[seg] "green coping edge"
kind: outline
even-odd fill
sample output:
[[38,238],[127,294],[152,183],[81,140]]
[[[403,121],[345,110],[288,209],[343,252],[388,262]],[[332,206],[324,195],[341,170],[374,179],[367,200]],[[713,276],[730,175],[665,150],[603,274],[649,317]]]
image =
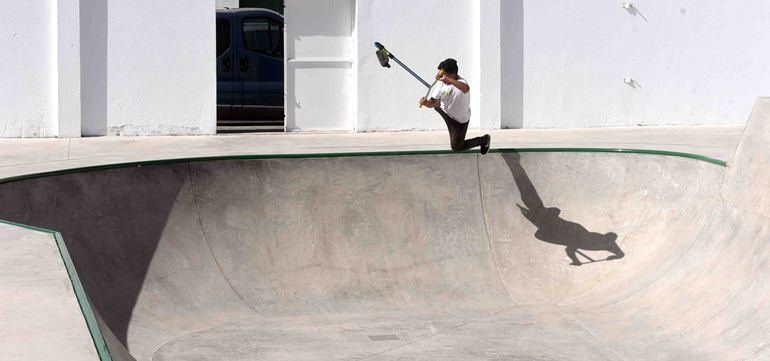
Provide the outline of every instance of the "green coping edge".
[[[462,154],[470,154],[479,153],[478,149],[457,152],[446,150],[389,151],[361,152],[315,153],[277,154],[255,154],[197,157],[177,158],[105,164],[101,165],[80,167],[9,177],[0,179],[0,184],[36,178],[87,171],[113,169],[149,165],[224,160],[255,159],[282,159],[315,158],[355,157],[378,156],[429,155]],[[489,153],[537,152],[604,153],[619,153],[652,155],[673,156],[698,160],[721,166],[728,165],[725,161],[696,154],[672,151],[617,148],[500,148],[489,150]]]
[[636,154],[651,155],[672,156],[693,159],[725,167],[728,162],[721,160],[705,156],[691,153],[672,151],[644,149],[610,148],[501,148],[499,149],[489,149],[490,153],[532,152],[577,152],[600,153],[623,153]]
[[98,356],[101,361],[112,361],[112,358],[107,347],[101,331],[98,326],[96,319],[81,282],[78,276],[72,260],[64,242],[63,238],[59,232],[38,227],[16,223],[0,219],[0,223],[6,224],[52,235],[54,238],[62,260],[64,264],[73,287],[74,292],[95,346]]

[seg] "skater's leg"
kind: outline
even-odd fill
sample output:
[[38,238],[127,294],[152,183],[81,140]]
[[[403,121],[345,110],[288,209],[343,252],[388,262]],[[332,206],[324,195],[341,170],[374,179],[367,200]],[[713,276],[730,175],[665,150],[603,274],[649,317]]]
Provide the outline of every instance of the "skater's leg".
[[451,119],[446,122],[454,123],[455,129],[455,136],[451,139],[452,145],[452,149],[456,151],[461,151],[466,150],[471,148],[476,145],[470,144],[465,138],[467,131],[468,123],[459,123]]
[[465,127],[464,127],[448,115],[440,108],[436,106],[435,110],[439,113],[446,123],[450,138],[450,143],[452,151],[461,151],[469,148],[465,148],[465,136],[467,129],[467,123]]
[[465,139],[469,122],[463,123],[458,122],[446,114],[443,110],[437,107],[435,109],[443,118],[447,126],[450,137],[450,143],[453,151],[461,151],[476,147],[481,147],[481,153],[484,154],[488,151],[490,139],[489,135],[486,135],[466,140]]
[[486,135],[465,140],[465,137],[467,133],[468,122],[464,123],[456,123],[463,128],[457,133],[462,135],[462,137],[458,137],[458,144],[460,139],[464,139],[462,143],[458,146],[459,150],[463,150],[470,149],[476,147],[481,147],[481,154],[486,154],[489,148],[490,136]]
[[449,131],[451,147],[453,151],[461,151],[476,147],[480,147],[487,143],[485,137],[479,137],[468,140],[464,140],[467,133],[468,123],[460,123],[449,116],[440,108],[436,107],[435,110],[441,115],[445,122]]
[[574,247],[569,246],[566,248],[566,252],[568,256],[572,261],[571,265],[578,266],[582,265],[576,254],[577,249]]

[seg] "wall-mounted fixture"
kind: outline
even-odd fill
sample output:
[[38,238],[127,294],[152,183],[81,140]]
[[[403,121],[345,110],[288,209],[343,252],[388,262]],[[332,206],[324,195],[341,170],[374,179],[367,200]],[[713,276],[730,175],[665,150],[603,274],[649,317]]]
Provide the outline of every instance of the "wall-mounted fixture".
[[638,15],[646,22],[648,20],[640,10],[636,8],[634,4],[630,2],[625,2],[621,4],[622,8],[624,9],[630,14],[635,16]]
[[634,79],[630,77],[625,77],[624,79],[623,77],[623,82],[627,85],[633,88],[641,88],[641,87],[638,82]]

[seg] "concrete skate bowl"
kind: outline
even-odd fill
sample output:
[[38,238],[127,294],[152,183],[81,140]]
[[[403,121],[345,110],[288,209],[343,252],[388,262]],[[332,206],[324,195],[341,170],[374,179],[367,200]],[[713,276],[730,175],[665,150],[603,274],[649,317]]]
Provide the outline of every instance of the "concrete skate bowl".
[[770,256],[768,157],[767,102],[759,102],[748,128],[729,167],[673,154],[579,151],[566,152],[532,151],[490,153],[369,155],[292,158],[190,160],[86,170],[14,180],[0,184],[0,218],[61,231],[114,360],[770,360],[769,262]]

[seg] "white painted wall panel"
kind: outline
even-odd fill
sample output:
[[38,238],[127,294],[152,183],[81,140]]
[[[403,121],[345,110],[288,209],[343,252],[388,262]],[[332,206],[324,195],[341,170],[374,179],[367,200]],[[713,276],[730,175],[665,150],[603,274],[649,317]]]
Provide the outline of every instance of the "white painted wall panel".
[[356,8],[356,0],[285,0],[286,35],[286,112],[286,127],[289,131],[312,130],[355,130],[356,80],[354,73],[355,42],[354,27]]
[[300,59],[317,58],[328,59],[343,58],[350,59],[354,46],[352,40],[355,5],[355,0],[307,0],[293,1],[289,0],[286,5],[290,10],[289,35],[287,46],[287,53],[290,59]]
[[215,0],[187,1],[183,3],[172,1],[161,2],[150,0],[119,1],[110,0],[108,4],[107,59],[106,132],[111,135],[211,134],[215,133],[216,121],[215,13]]
[[[741,124],[745,122],[756,96],[770,94],[770,73],[766,69],[770,59],[770,1],[750,0],[737,2],[685,0],[666,1],[640,0],[632,2],[639,11],[627,11],[620,6],[622,2],[605,0],[584,2],[566,1],[524,1],[524,126],[528,128],[551,128],[685,124]],[[634,88],[623,83],[623,77],[631,77],[639,83]]]
[[292,64],[292,70],[287,78],[287,84],[294,89],[286,102],[291,105],[288,108],[287,118],[294,120],[289,125],[290,129],[296,131],[319,130],[351,130],[353,126],[352,111],[355,95],[352,87],[353,75],[350,64],[342,63],[309,63]]
[[58,112],[57,116],[56,133],[58,137],[79,137],[81,133],[82,110],[81,105],[81,71],[80,48],[80,0],[57,0],[57,7],[57,81],[58,93],[57,106]]
[[56,50],[57,16],[56,0],[44,1],[5,1],[0,12],[0,137],[50,137],[56,135],[57,122],[57,54]]

